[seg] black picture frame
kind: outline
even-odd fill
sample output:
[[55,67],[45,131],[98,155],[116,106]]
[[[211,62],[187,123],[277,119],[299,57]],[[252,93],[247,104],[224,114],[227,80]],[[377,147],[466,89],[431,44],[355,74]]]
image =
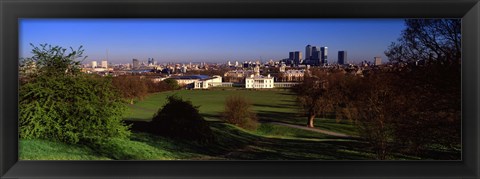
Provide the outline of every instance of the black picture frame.
[[[480,4],[478,0],[317,0],[198,0],[144,0],[140,1],[130,0],[121,1],[117,0],[37,0],[0,0],[1,45],[0,52],[0,116],[0,178],[156,178],[324,178],[473,178],[480,178],[479,107],[480,98],[479,94],[480,24]],[[18,83],[18,22],[19,18],[462,18],[462,144],[462,161],[285,161],[18,161],[18,123],[17,119]]]

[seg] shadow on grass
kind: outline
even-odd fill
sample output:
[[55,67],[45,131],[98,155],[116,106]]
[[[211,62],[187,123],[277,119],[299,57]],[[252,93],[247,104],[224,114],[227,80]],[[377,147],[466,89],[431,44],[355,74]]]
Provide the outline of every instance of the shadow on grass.
[[[142,142],[155,147],[160,147],[164,150],[174,153],[177,153],[179,158],[188,158],[188,155],[180,155],[191,153],[199,155],[208,156],[212,159],[245,160],[286,160],[284,159],[297,160],[328,159],[369,159],[363,150],[365,148],[364,144],[356,141],[335,141],[335,137],[330,141],[315,141],[290,139],[270,138],[260,136],[249,133],[229,124],[218,121],[208,122],[216,136],[216,140],[213,144],[202,145],[185,141],[170,139],[145,133],[143,137],[139,137],[133,140]],[[138,133],[148,127],[148,122],[140,121],[131,121],[132,129]],[[350,150],[359,152],[357,154],[349,152]],[[123,156],[124,158],[130,156]]]
[[151,120],[151,118],[124,118],[123,121],[125,121],[128,125],[128,122],[137,121],[146,121],[147,122]]
[[[220,121],[210,121],[208,122],[216,138],[215,142],[207,145],[203,145],[186,141],[158,136],[144,132],[144,128],[147,128],[149,122],[141,121],[130,121],[134,134],[132,140],[146,144],[155,148],[160,148],[170,153],[170,156],[177,159],[210,160],[270,160],[375,160],[375,156],[367,142],[357,138],[343,138],[331,136],[295,136],[313,140],[308,140],[271,137],[266,137],[253,134],[237,127]],[[420,156],[421,158],[446,159],[458,159],[459,153],[454,153],[446,151],[429,151],[428,154]],[[115,152],[109,156],[113,158],[130,159],[138,159],[135,153],[123,152]],[[419,159],[414,157],[397,153],[393,151],[392,157],[396,159]],[[274,114],[273,116],[279,115],[285,117],[285,114]],[[103,155],[109,151],[104,150]],[[114,148],[119,146],[112,146]]]
[[272,108],[276,108],[276,110],[282,111],[280,110],[290,109],[296,106],[289,104],[270,105],[264,104],[253,104],[254,107],[263,107]]
[[[259,110],[261,111],[257,111],[257,116],[258,116],[260,121],[267,122],[279,121],[290,124],[298,125],[300,121],[299,118],[300,117],[298,113],[283,112],[279,112],[269,111]],[[305,118],[305,122],[306,124],[306,120]]]
[[215,118],[220,119],[221,118],[221,114],[220,113],[218,114],[214,114],[200,113],[202,117],[203,116],[205,118]]

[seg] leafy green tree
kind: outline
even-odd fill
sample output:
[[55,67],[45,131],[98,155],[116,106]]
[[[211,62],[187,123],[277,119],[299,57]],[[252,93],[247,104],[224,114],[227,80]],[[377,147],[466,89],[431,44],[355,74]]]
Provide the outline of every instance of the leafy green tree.
[[[22,64],[29,66],[33,64],[36,69],[38,69],[38,75],[56,76],[59,75],[72,75],[79,74],[80,70],[81,61],[83,61],[86,57],[83,56],[84,50],[81,45],[76,51],[71,46],[68,52],[67,49],[59,46],[54,46],[46,44],[41,44],[38,46],[31,44],[32,48],[32,52],[33,56],[29,58],[24,59]],[[84,57],[82,58],[84,59],[78,60],[77,59]]]
[[39,65],[37,66],[38,72],[31,80],[20,85],[19,94],[19,121],[20,137],[24,139],[30,139],[39,138],[59,141],[67,143],[76,143],[83,142],[90,143],[114,137],[125,138],[129,136],[129,127],[122,122],[122,117],[126,107],[118,95],[113,89],[110,79],[92,76],[80,73],[76,67],[79,62],[73,59],[75,55],[82,53],[74,51],[66,55],[62,47],[47,48],[52,46],[42,45],[40,49],[36,47],[32,51],[35,60]]
[[164,82],[171,88],[169,89],[175,90],[180,88],[180,86],[176,80],[169,78],[166,79],[162,81]]
[[150,132],[169,137],[174,138],[198,142],[201,143],[209,143],[214,141],[214,137],[213,133],[208,124],[200,114],[198,110],[198,106],[193,106],[191,101],[181,99],[180,97],[174,96],[169,96],[167,99],[167,103],[161,108],[158,111],[154,116],[151,122]]

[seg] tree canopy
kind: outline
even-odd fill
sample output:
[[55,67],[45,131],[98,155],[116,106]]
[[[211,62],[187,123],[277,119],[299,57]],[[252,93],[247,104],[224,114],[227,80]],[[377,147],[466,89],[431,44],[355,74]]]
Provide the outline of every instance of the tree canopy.
[[397,63],[402,62],[409,63],[420,62],[433,63],[435,62],[443,64],[460,63],[461,55],[461,19],[406,19],[405,21],[406,29],[403,30],[401,35],[396,42],[392,42],[389,48],[385,53],[391,62]]
[[33,57],[27,60],[34,60],[36,70],[31,74],[30,79],[20,85],[19,94],[19,123],[20,137],[28,139],[39,138],[59,141],[67,143],[72,143],[85,142],[89,143],[107,139],[112,137],[123,138],[128,137],[130,133],[128,129],[129,127],[123,123],[122,118],[126,107],[112,86],[110,78],[103,78],[85,74],[79,72],[78,65],[81,63],[75,59],[82,56],[83,50],[66,53],[66,49],[58,46],[53,47],[49,45],[44,44],[39,47],[34,47],[32,51]]

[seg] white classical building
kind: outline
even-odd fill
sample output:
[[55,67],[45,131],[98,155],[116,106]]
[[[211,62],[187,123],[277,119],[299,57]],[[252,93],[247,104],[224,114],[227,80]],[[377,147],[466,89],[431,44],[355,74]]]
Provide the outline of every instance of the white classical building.
[[245,81],[245,88],[252,88],[256,89],[261,88],[274,88],[274,77],[269,76],[271,75],[266,76],[258,75],[251,75],[251,76],[246,78]]
[[214,76],[210,78],[194,81],[193,85],[193,89],[208,89],[210,87],[215,87],[222,86],[222,77],[217,75]]

